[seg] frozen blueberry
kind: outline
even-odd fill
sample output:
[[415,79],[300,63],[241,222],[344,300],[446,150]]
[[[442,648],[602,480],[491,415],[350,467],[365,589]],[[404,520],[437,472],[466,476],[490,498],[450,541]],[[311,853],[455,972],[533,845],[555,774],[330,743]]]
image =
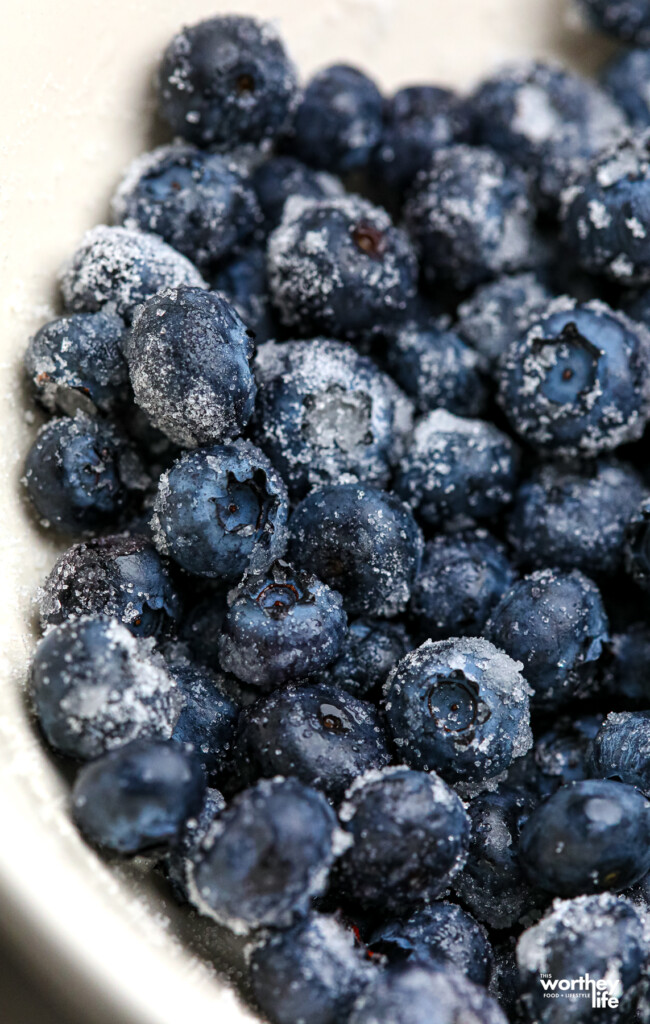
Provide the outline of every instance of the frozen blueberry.
[[258,344],[275,335],[274,325],[267,288],[267,269],[266,246],[254,241],[241,249],[226,262],[220,265],[211,278],[212,288],[221,293],[236,310],[250,331],[252,331]]
[[38,720],[49,743],[64,754],[84,760],[91,759],[135,739],[169,739],[180,713],[181,699],[162,658],[154,652],[152,640],[136,638],[120,622],[82,618],[53,627],[38,644],[31,669],[30,691]]
[[582,5],[595,26],[625,43],[631,43],[641,46],[650,46],[650,7],[647,0],[581,0]]
[[341,595],[307,572],[296,571],[285,562],[276,561],[264,572],[247,574],[237,588],[229,594],[229,609],[223,625],[223,632],[219,647],[221,667],[249,684],[268,689],[288,681],[313,675],[328,665],[339,654],[346,632],[347,620]]
[[205,288],[206,284],[197,269],[187,258],[167,244],[158,236],[122,227],[109,227],[101,225],[86,232],[72,257],[62,269],[60,275],[60,285],[66,310],[70,312],[115,312],[130,323],[135,307],[163,289],[184,287]]
[[507,1024],[506,1018],[495,1000],[481,987],[474,984],[460,971],[449,964],[415,963],[393,966],[379,975],[377,980],[361,993],[349,1018],[349,1024],[431,1024],[433,1019],[438,1024],[458,1024],[465,1021],[469,1024]]
[[506,555],[504,547],[483,530],[439,535],[425,545],[422,567],[412,588],[410,611],[420,639],[445,639],[451,636],[480,636],[493,608],[514,582],[515,575]]
[[[556,901],[545,917],[522,933],[517,944],[517,957],[522,995],[528,1019],[544,1024],[558,1024],[571,1021],[577,1024],[589,1024],[597,1017],[590,998],[548,997],[550,991],[557,990],[556,982],[588,976],[595,981],[603,979],[609,982],[610,995],[617,992],[622,1001],[619,1009],[603,1009],[602,1014],[616,1020],[634,1019],[634,1015],[628,1018],[637,995],[647,953],[643,921],[630,903],[609,893]],[[540,972],[551,976],[548,990],[540,982]]]
[[58,559],[39,592],[39,608],[42,628],[84,615],[103,616],[121,620],[135,636],[156,636],[180,616],[180,602],[172,581],[156,550],[145,536],[121,534],[98,538],[73,546]]
[[314,913],[291,929],[272,935],[252,953],[250,965],[253,990],[260,1009],[273,1024],[296,1024],[301,1021],[313,1024],[337,1024],[346,1019],[355,998],[374,976],[376,969],[355,945],[353,932],[342,925],[336,918]]
[[383,104],[382,96],[374,82],[358,69],[345,65],[333,65],[320,71],[308,82],[292,123],[288,144],[295,155],[311,166],[336,173],[345,173],[365,167],[381,136]]
[[414,430],[412,444],[402,460],[395,482],[396,490],[427,525],[435,526],[446,520],[480,520],[493,518],[512,500],[516,481],[517,455],[514,442],[491,422],[458,417],[442,409],[435,409],[420,419]]
[[230,148],[245,142],[257,143],[274,138],[284,129],[297,99],[297,75],[275,28],[271,23],[247,17],[233,15],[214,17],[182,29],[170,42],[162,58],[157,80],[158,102],[161,115],[175,133],[198,145],[226,145]]
[[170,146],[164,146],[137,158],[128,169],[111,203],[114,223],[160,235],[167,243],[190,259],[199,267],[206,267],[225,257],[249,237],[261,218],[254,192],[232,160],[215,153],[205,153],[188,144],[177,143]]
[[265,455],[249,442],[239,440],[229,445],[218,445],[185,453],[160,480],[155,506],[154,531],[157,546],[190,573],[232,581],[238,579],[247,569],[262,570],[284,552],[288,503],[285,485]]
[[618,699],[623,697],[626,704],[641,708],[650,707],[650,679],[648,675],[647,667],[650,662],[650,629],[645,621],[633,623],[623,632],[616,633],[611,638],[603,663],[603,684],[608,693]]
[[232,306],[218,293],[191,288],[165,289],[139,307],[134,317],[132,328],[125,340],[125,352],[136,402],[145,410],[154,425],[176,443],[185,447],[213,444],[234,438],[241,434],[253,411],[256,389],[249,363],[251,335]]
[[256,195],[268,229],[273,229],[280,223],[286,201],[293,196],[300,196],[307,199],[325,199],[343,195],[343,187],[339,180],[326,172],[312,169],[292,156],[274,156],[259,165],[252,175],[251,183]]
[[283,687],[244,710],[240,719],[239,736],[239,752],[243,763],[242,771],[269,777],[279,774],[295,776],[305,783],[323,790],[334,799],[340,798],[348,785],[357,777],[367,771],[384,767],[390,760],[384,728],[376,708],[333,685],[319,684]]
[[328,682],[349,692],[358,697],[367,698],[383,684],[394,665],[411,649],[412,645],[404,627],[401,623],[363,618],[351,623],[338,657],[320,676],[323,682]]
[[480,143],[493,147],[506,159],[518,165],[533,175],[538,192],[544,201],[554,207],[557,203],[561,190],[573,174],[585,166],[589,159],[615,140],[625,125],[625,118],[611,98],[593,82],[563,68],[538,62],[520,62],[500,70],[480,84],[470,101],[476,135]]
[[121,318],[111,313],[99,312],[60,317],[45,324],[31,339],[25,355],[25,368],[37,398],[49,412],[73,415],[79,410],[94,416],[97,412],[109,413],[126,397],[128,373],[120,348],[120,343],[125,327]]
[[472,916],[457,905],[446,902],[435,902],[418,907],[405,921],[392,920],[376,928],[367,940],[371,952],[384,954],[392,964],[412,959],[420,961],[430,959],[443,964],[450,964],[463,973],[475,984],[487,986],[490,980],[494,961],[493,951],[485,929]]
[[253,436],[282,475],[292,495],[300,499],[311,487],[338,482],[344,474],[351,474],[366,483],[385,486],[390,478],[391,466],[405,446],[411,424],[411,404],[391,379],[350,345],[324,339],[310,341],[268,342],[259,349],[255,363],[258,397],[253,424]]
[[638,711],[636,712],[610,713],[605,720],[593,741],[591,752],[591,762],[595,776],[625,783],[637,787],[647,794],[650,790],[650,711]]
[[354,484],[339,484],[313,491],[296,507],[290,522],[289,556],[293,563],[310,571],[342,594],[347,614],[391,617],[404,609],[409,599],[412,585],[419,569],[422,551],[422,535],[409,509],[395,496],[376,489]]
[[372,336],[404,317],[408,302],[416,295],[417,262],[411,244],[403,231],[395,227],[385,210],[354,194],[338,198],[313,200],[296,197],[286,202],[282,222],[269,238],[268,257],[269,288],[272,300],[282,324],[294,332],[310,337],[320,334],[342,339]]
[[515,168],[510,168],[491,150],[461,145],[455,145],[432,153],[428,170],[417,177],[405,206],[406,225],[419,252],[422,270],[428,280],[462,289],[470,288],[500,275],[528,268],[535,262],[537,245],[534,233],[534,210],[530,200],[527,181],[523,173]]
[[487,396],[486,388],[481,372],[482,362],[478,353],[464,342],[456,333],[434,324],[422,324],[411,322],[399,330],[391,340],[387,355],[388,368],[397,382],[414,401],[419,412],[424,413],[440,407],[460,416],[479,416],[485,407]]
[[538,469],[519,489],[509,523],[509,539],[515,550],[519,561],[529,567],[541,568],[551,565],[567,570],[574,568],[593,574],[614,573],[621,567],[625,529],[646,491],[640,476],[631,467],[608,460],[601,460],[596,463],[565,467],[560,464],[547,464]]
[[[602,84],[625,113],[631,124],[637,129],[642,130],[650,127],[650,98],[647,94],[647,81],[650,76],[650,49],[635,49],[617,54],[607,66],[601,76]],[[648,11],[648,44],[650,44],[650,5]]]
[[573,896],[610,889],[618,891],[634,884],[650,870],[650,803],[635,787],[606,779],[591,779],[570,783],[564,786],[533,812],[523,828],[519,848],[519,856],[529,879],[554,895]]
[[551,709],[564,701],[585,695],[593,689],[596,666],[608,637],[608,622],[600,593],[596,585],[579,571],[564,572],[548,569],[535,572],[515,584],[503,597],[494,610],[485,632],[494,644],[522,663],[526,680],[535,691],[534,702],[541,708]]
[[434,899],[447,889],[451,880],[463,868],[469,843],[470,823],[461,800],[453,790],[434,774],[399,767],[385,769],[380,773],[373,771],[354,782],[338,812],[341,823],[352,839],[352,843],[338,861],[334,870],[333,885],[347,903],[359,905],[363,910],[402,915]]
[[225,810],[226,802],[221,793],[213,788],[206,788],[202,807],[195,816],[187,819],[177,841],[172,845],[163,862],[166,875],[178,900],[182,902],[189,902],[189,877],[190,865],[200,853],[202,843],[216,816]]
[[112,425],[78,412],[75,416],[50,420],[39,431],[26,457],[24,481],[28,495],[42,523],[64,533],[88,532],[114,522],[125,506],[130,494],[144,489],[146,479],[135,454]]
[[515,431],[533,447],[560,455],[595,455],[639,438],[647,422],[650,394],[650,374],[648,369],[649,337],[646,328],[597,300],[579,305],[565,297],[551,304],[546,315],[506,350],[501,366],[499,400]]
[[387,722],[398,752],[411,767],[424,770],[434,770],[450,783],[482,781],[499,774],[532,746],[529,707],[529,688],[521,674],[517,663],[486,640],[479,638],[455,638],[436,642],[428,641],[402,659],[390,675],[385,688]]
[[216,819],[202,842],[200,853],[190,868],[190,889],[192,901],[199,911],[231,929],[236,934],[244,934],[262,927],[286,928],[307,914],[311,900],[324,891],[329,869],[336,855],[340,840],[335,815],[324,796],[293,778],[261,781],[237,796],[226,810]]
[[535,788],[541,797],[546,798],[563,785],[588,778],[593,774],[591,762],[592,744],[601,726],[603,717],[600,713],[581,717],[568,716],[558,719],[549,730],[540,736],[528,757],[532,755],[537,773]]
[[384,120],[380,139],[373,155],[372,169],[386,187],[401,195],[411,185],[417,174],[428,166],[434,151],[466,140],[470,131],[470,119],[466,104],[452,90],[429,85],[417,85],[400,89],[384,103]]
[[178,837],[185,822],[200,810],[205,790],[205,778],[198,762],[175,744],[145,740],[137,740],[108,753],[82,768],[77,777],[72,794],[72,807],[75,821],[87,840],[98,847],[122,854],[130,854],[172,842]]
[[502,277],[478,287],[469,298],[459,305],[457,312],[459,317],[454,330],[490,363],[493,367],[508,346],[528,329],[530,325],[542,315],[551,299],[551,294],[546,287],[532,272]]

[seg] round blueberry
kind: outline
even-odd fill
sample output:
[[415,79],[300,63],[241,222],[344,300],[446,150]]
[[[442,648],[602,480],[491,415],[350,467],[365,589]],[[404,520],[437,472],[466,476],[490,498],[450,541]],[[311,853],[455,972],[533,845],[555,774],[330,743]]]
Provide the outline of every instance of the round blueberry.
[[603,685],[609,694],[617,698],[624,698],[628,705],[645,708],[650,706],[650,679],[646,668],[650,661],[650,630],[644,621],[630,624],[623,632],[618,632],[612,636],[603,660]]
[[[650,76],[650,51],[646,49],[634,49],[617,54],[605,68],[601,76],[603,86],[623,111],[635,129],[642,130],[650,127],[650,98],[647,94],[647,81]],[[648,42],[650,45],[650,7],[648,13]]]
[[392,668],[412,647],[410,640],[403,625],[396,622],[361,618],[351,623],[338,656],[332,664],[319,675],[321,680],[343,689],[360,698],[367,698],[383,684]]
[[638,711],[636,712],[610,713],[605,720],[593,741],[591,752],[591,762],[594,773],[597,777],[625,783],[638,788],[647,794],[650,790],[650,711]]
[[650,46],[650,8],[647,0],[581,0],[582,6],[595,26],[624,43],[642,46]]
[[591,765],[591,754],[592,744],[601,726],[603,717],[600,713],[579,718],[569,716],[558,719],[549,730],[540,736],[528,757],[532,755],[537,773],[537,777],[534,788],[542,798],[548,797],[562,785],[590,777],[593,773]]
[[532,272],[501,277],[476,288],[470,297],[458,306],[455,330],[460,337],[474,348],[493,367],[511,342],[523,334],[548,306],[552,295]]
[[343,195],[343,188],[341,182],[333,176],[323,171],[314,170],[292,156],[275,156],[261,163],[252,174],[251,184],[255,192],[268,229],[272,230],[280,223],[286,201],[293,196],[300,196],[307,199],[325,199]]

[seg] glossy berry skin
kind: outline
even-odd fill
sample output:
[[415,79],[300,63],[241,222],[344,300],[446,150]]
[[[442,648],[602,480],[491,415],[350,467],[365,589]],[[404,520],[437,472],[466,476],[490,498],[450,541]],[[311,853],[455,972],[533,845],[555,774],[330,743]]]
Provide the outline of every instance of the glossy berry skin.
[[247,569],[262,570],[285,551],[288,501],[284,483],[264,454],[249,442],[239,440],[231,444],[198,449],[184,454],[160,480],[154,508],[154,534],[158,548],[190,573],[227,580],[237,580]]
[[501,362],[499,400],[514,430],[533,448],[559,456],[594,456],[640,437],[647,420],[650,382],[648,367],[649,338],[645,328],[597,300],[580,305],[566,298],[551,305],[547,314],[507,350]]
[[247,574],[238,587],[229,594],[229,609],[223,625],[223,632],[219,647],[221,667],[246,683],[268,690],[287,681],[310,676],[325,668],[339,654],[347,629],[347,620],[341,595],[310,574],[295,570],[285,562],[277,561],[263,573]]
[[499,774],[532,746],[529,706],[529,688],[514,661],[486,640],[479,638],[455,638],[436,642],[428,641],[402,659],[391,674],[385,686],[385,704],[388,726],[400,755],[409,766],[425,771],[434,770],[450,783],[481,781]]
[[286,202],[281,223],[269,237],[268,258],[269,286],[272,301],[281,322],[288,330],[307,337],[322,335],[345,340],[376,334],[402,318],[416,290],[417,262],[413,248],[405,233],[394,225],[385,210],[354,194],[338,198],[313,200],[297,197]]
[[466,140],[470,130],[470,120],[465,103],[451,90],[429,85],[417,85],[400,89],[384,103],[384,121],[380,140],[372,158],[372,169],[386,187],[401,195],[409,188],[418,173],[428,166],[432,152]]
[[549,569],[535,572],[515,584],[503,597],[494,610],[485,632],[494,644],[522,663],[525,678],[535,692],[533,702],[540,708],[553,709],[566,700],[586,695],[593,688],[595,664],[601,656],[604,644],[608,639],[608,622],[599,590],[593,582],[577,570],[568,573]]
[[214,822],[202,844],[201,853],[191,868],[190,890],[193,903],[201,912],[227,927],[236,934],[245,934],[261,927],[286,928],[307,914],[311,900],[323,891],[335,853],[335,842],[338,832],[334,813],[323,795],[292,778],[261,781],[240,794]]
[[181,699],[161,657],[153,649],[153,641],[136,638],[119,622],[84,617],[51,628],[37,646],[31,669],[30,693],[38,721],[49,743],[63,754],[82,760],[92,759],[136,739],[169,739],[180,713]]
[[294,1024],[298,1021],[308,1021],[312,1024],[337,1024],[346,1018],[356,996],[373,978],[377,970],[356,945],[352,930],[346,928],[334,917],[314,913],[289,930],[271,935],[253,951],[250,967],[253,990],[260,1009],[273,1024]]
[[224,145],[231,149],[240,143],[258,143],[275,137],[283,130],[296,101],[297,81],[296,72],[273,25],[250,17],[218,16],[183,29],[172,39],[164,53],[158,73],[157,89],[159,111],[174,133],[199,146]]
[[628,517],[624,548],[626,569],[636,583],[646,591],[650,591],[650,500],[645,499]]
[[349,904],[360,906],[363,910],[400,915],[431,901],[447,889],[451,880],[463,867],[469,843],[470,823],[460,797],[436,775],[399,767],[361,777],[352,784],[338,813],[341,823],[353,841],[337,863],[334,871],[333,886]]
[[92,415],[111,412],[126,396],[128,372],[119,346],[124,330],[124,322],[115,314],[99,312],[60,317],[45,324],[31,339],[24,358],[25,369],[37,399],[51,413],[73,415],[79,410]]
[[288,144],[295,156],[313,167],[339,174],[355,171],[366,166],[381,135],[383,102],[381,94],[373,81],[358,69],[347,65],[332,65],[315,74],[308,83],[294,117]]
[[219,265],[211,276],[211,287],[221,294],[236,310],[248,329],[253,332],[256,342],[260,344],[274,335],[275,330],[267,288],[267,270],[266,247],[255,240],[240,249],[227,261]]
[[396,496],[369,487],[352,484],[339,484],[313,491],[296,507],[290,522],[289,559],[297,566],[316,573],[318,577],[342,594],[345,608],[349,615],[393,616],[405,608],[420,565],[423,544],[421,533],[409,509]]
[[427,281],[451,285],[460,290],[470,288],[500,275],[528,268],[534,260],[535,242],[533,224],[534,213],[525,176],[516,168],[509,168],[494,151],[463,145],[456,145],[433,152],[428,168],[416,178],[404,208],[406,224],[420,257],[421,268]]
[[84,615],[102,616],[119,620],[136,636],[157,636],[180,616],[180,601],[168,572],[155,549],[146,537],[139,535],[119,534],[94,539],[74,546],[60,556],[39,592],[39,610],[43,628]]
[[[646,49],[634,49],[617,54],[604,70],[601,76],[602,84],[625,113],[629,121],[635,129],[642,130],[650,128],[650,103],[646,94],[646,84],[650,71],[650,52]],[[648,13],[648,44],[650,44],[650,7]]]
[[495,281],[478,286],[469,298],[459,305],[457,310],[458,320],[455,326],[456,333],[482,356],[493,370],[502,354],[512,342],[526,331],[531,324],[542,315],[552,297],[545,285],[531,272],[498,277]]
[[404,921],[394,920],[379,926],[371,934],[368,940],[368,946],[371,952],[385,955],[391,964],[397,964],[406,960],[420,961],[430,959],[443,965],[448,964],[466,975],[474,984],[488,986],[495,957],[485,929],[468,913],[456,904],[445,902],[433,902],[419,907]]
[[78,413],[74,416],[50,420],[39,431],[26,457],[24,481],[28,495],[41,521],[59,533],[86,533],[114,522],[127,502],[130,490],[138,490],[144,486],[144,479],[135,455],[115,429],[109,423]]
[[402,460],[395,481],[395,489],[411,506],[418,517],[430,527],[446,521],[488,520],[496,516],[512,499],[516,482],[517,452],[512,439],[489,421],[457,417],[443,409],[435,409],[417,421],[411,446]]
[[173,842],[178,836],[185,822],[200,809],[205,790],[205,777],[197,761],[174,744],[139,740],[111,752],[82,768],[77,777],[72,794],[72,808],[75,821],[87,840],[102,849],[122,854],[133,854],[146,849]]
[[650,9],[646,0],[581,0],[582,5],[595,26],[619,40],[627,44],[633,44],[645,47],[650,45]]
[[213,444],[237,437],[243,430],[252,414],[256,390],[249,364],[251,349],[250,333],[232,306],[217,293],[191,288],[164,290],[138,308],[125,343],[125,352],[136,402],[144,409],[153,424],[176,443],[185,447]]
[[176,143],[158,148],[137,158],[128,169],[112,200],[112,215],[115,223],[159,235],[171,246],[189,258],[196,266],[204,268],[226,257],[249,237],[261,219],[254,192],[233,161],[216,153],[205,153],[188,144]]
[[646,794],[650,791],[650,711],[637,711],[635,712],[609,713],[593,741],[591,752],[591,765],[595,776],[628,784],[636,787]]
[[180,835],[167,853],[163,862],[165,873],[175,897],[182,903],[190,902],[189,887],[190,866],[200,854],[201,845],[216,816],[222,813],[226,806],[226,801],[218,790],[208,787],[205,791],[203,802],[197,814],[186,821]]
[[561,788],[532,814],[523,828],[519,848],[519,858],[530,880],[556,896],[572,896],[611,889],[617,891],[631,886],[646,874],[650,867],[650,802],[634,787],[605,779],[590,779],[571,783]]
[[413,646],[402,623],[362,618],[351,622],[338,656],[319,676],[321,681],[339,687],[357,697],[367,699],[383,684],[392,668]]
[[240,718],[238,748],[242,773],[270,777],[281,774],[297,777],[304,783],[323,790],[331,799],[339,799],[355,778],[367,771],[381,769],[390,762],[390,755],[383,724],[375,707],[330,684],[313,684],[281,688],[245,709]]
[[60,285],[66,311],[72,313],[107,311],[116,313],[129,323],[137,306],[163,289],[183,287],[205,288],[206,284],[197,268],[185,257],[157,236],[119,226],[111,227],[101,225],[86,232],[71,258],[62,268],[60,274]]
[[325,339],[307,341],[269,342],[259,348],[254,366],[258,389],[258,397],[252,430],[255,441],[266,453],[282,476],[294,498],[303,497],[312,487],[338,483],[342,475],[351,475],[366,483],[387,486],[392,466],[405,446],[411,424],[411,405],[390,377],[378,370],[370,359],[359,354],[351,345]]
[[574,568],[593,574],[611,574],[621,568],[626,526],[635,513],[646,490],[640,477],[631,467],[608,460],[600,460],[582,467],[547,464],[539,469],[519,488],[509,522],[508,536],[520,563],[528,567],[541,568],[551,565],[567,570]]
[[342,195],[343,189],[341,182],[335,177],[323,171],[315,170],[292,156],[282,155],[272,157],[259,165],[251,175],[251,185],[254,190],[268,230],[274,229],[281,221],[286,201],[293,196],[319,200]]
[[493,608],[514,582],[515,573],[507,558],[504,547],[483,530],[437,535],[425,545],[422,567],[413,587],[409,609],[417,636],[423,639],[443,639],[453,636],[480,636]]

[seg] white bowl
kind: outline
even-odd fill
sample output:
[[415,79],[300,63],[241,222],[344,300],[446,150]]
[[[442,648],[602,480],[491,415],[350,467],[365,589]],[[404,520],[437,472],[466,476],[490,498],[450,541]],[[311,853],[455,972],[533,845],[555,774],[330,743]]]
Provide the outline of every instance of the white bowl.
[[466,86],[497,63],[523,56],[554,57],[587,70],[597,65],[609,48],[601,39],[584,31],[563,0],[259,0],[251,3],[193,0],[13,0],[4,8],[0,71],[2,165],[0,192],[0,242],[1,374],[3,453],[0,486],[2,577],[0,628],[0,916],[15,940],[44,974],[48,985],[77,1010],[84,1021],[129,1024],[177,1024],[181,1021],[237,1022],[253,1019],[214,972],[221,943],[212,925],[187,918],[148,878],[144,861],[109,869],[82,842],[68,819],[66,784],[41,745],[26,712],[24,681],[34,634],[30,626],[33,592],[55,558],[57,540],[37,527],[25,507],[19,483],[22,460],[33,433],[34,411],[23,391],[20,364],[28,336],[55,311],[55,273],[85,229],[107,218],[107,201],[125,165],[136,154],[152,146],[152,70],[164,44],[181,25],[224,10],[277,18],[303,75],[331,61],[356,62],[372,73],[386,89],[419,81]]

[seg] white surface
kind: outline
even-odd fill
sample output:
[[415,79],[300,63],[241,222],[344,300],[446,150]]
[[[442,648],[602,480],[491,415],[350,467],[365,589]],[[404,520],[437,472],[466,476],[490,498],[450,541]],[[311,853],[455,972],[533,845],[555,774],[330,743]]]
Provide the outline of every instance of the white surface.
[[334,60],[357,62],[373,73],[386,89],[420,80],[465,86],[500,61],[528,55],[553,56],[584,68],[597,65],[607,48],[603,41],[582,31],[567,13],[565,0],[272,0],[224,4],[193,0],[10,0],[4,5],[0,49],[0,144],[2,171],[0,178],[0,394],[2,398],[2,464],[0,472],[0,538],[2,563],[0,673],[0,917],[58,987],[82,1010],[84,1021],[109,1020],[114,1024],[173,1024],[195,1020],[225,1024],[246,1019],[231,994],[179,944],[162,897],[144,893],[107,868],[82,844],[67,818],[66,787],[47,759],[25,715],[22,683],[33,637],[27,626],[32,592],[54,559],[55,545],[27,517],[19,492],[20,465],[32,433],[18,365],[29,334],[53,312],[54,272],[87,227],[106,218],[109,197],[130,157],[152,145],[150,76],[161,48],[179,26],[221,10],[251,13],[277,18],[303,74]]

